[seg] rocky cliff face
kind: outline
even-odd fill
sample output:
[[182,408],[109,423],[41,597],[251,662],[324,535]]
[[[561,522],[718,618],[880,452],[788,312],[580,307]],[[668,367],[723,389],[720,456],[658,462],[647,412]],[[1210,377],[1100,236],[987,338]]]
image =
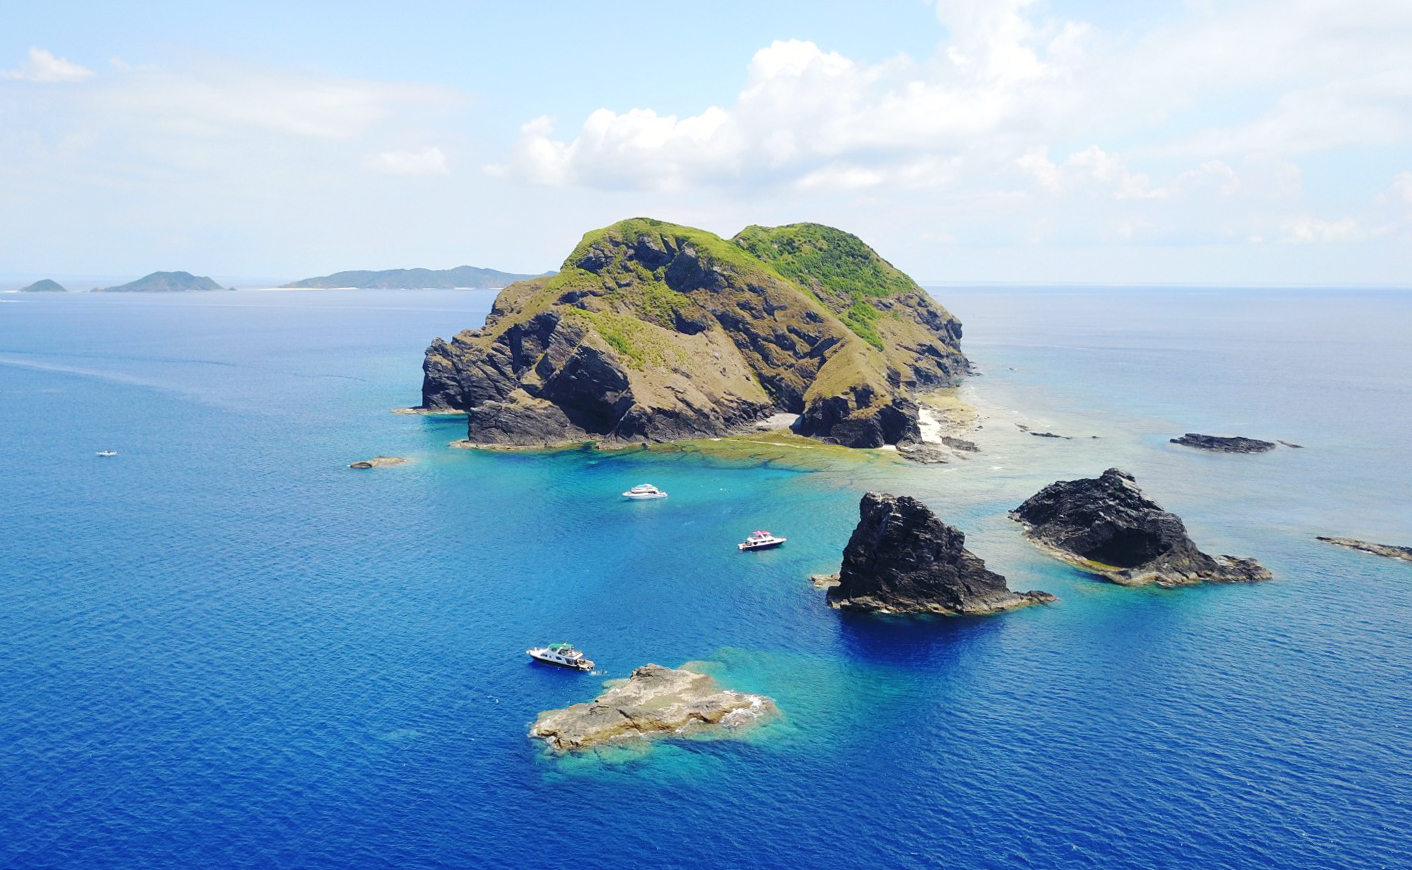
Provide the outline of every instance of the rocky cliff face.
[[756,722],[777,712],[772,699],[723,689],[709,676],[687,670],[648,664],[635,669],[629,678],[591,702],[542,713],[531,727],[530,737],[541,738],[558,751],[584,750],[609,742],[662,735],[698,733],[703,736],[719,736],[733,729]]
[[1053,600],[1054,596],[1039,591],[1019,593],[1009,591],[1004,577],[986,568],[983,561],[964,548],[965,534],[945,524],[916,499],[869,492],[860,501],[860,520],[846,547],[837,585],[827,591],[829,604],[836,608],[866,611],[936,613],[951,615],[985,614]]
[[1122,585],[1180,586],[1204,582],[1249,582],[1270,579],[1271,573],[1252,559],[1206,555],[1191,541],[1180,518],[1164,510],[1141,492],[1132,476],[1115,468],[1106,470],[1099,478],[1057,482],[1046,487],[1011,513],[1014,517],[1027,525],[1030,539],[1063,560]]
[[917,407],[909,391],[954,383],[966,369],[958,322],[854,236],[817,225],[748,230],[730,242],[700,230],[637,218],[588,234],[556,275],[520,282],[502,290],[484,327],[431,343],[424,363],[423,408],[467,412],[472,443],[538,445],[594,440],[612,443],[677,440],[729,434],[779,411],[800,414],[799,433],[860,448],[917,439]]

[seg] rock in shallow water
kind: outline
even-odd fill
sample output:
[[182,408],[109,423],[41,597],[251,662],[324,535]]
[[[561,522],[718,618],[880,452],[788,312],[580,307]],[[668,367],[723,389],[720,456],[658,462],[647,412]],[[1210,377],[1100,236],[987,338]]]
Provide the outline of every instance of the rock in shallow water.
[[1380,544],[1353,539],[1327,536],[1317,536],[1318,540],[1344,547],[1359,550],[1380,556],[1412,562],[1412,547],[1408,547]]
[[1173,443],[1211,451],[1233,453],[1257,453],[1266,452],[1275,448],[1276,444],[1272,442],[1237,436],[1216,436],[1193,433],[1187,433],[1179,438],[1168,439]]
[[860,521],[844,551],[844,558],[837,585],[828,589],[827,598],[829,605],[840,609],[882,612],[933,613],[948,615],[972,615],[992,613],[1026,605],[1057,600],[1051,595],[1039,591],[1019,593],[1009,591],[1004,577],[986,569],[983,561],[964,548],[965,534],[939,520],[928,508],[914,498],[869,492],[860,501]]
[[673,669],[649,663],[634,670],[630,676],[593,701],[541,713],[530,729],[529,736],[542,739],[559,752],[589,749],[605,743],[661,735],[692,733],[701,728],[701,735],[723,736],[731,731],[779,712],[770,698],[722,689],[711,676],[684,669]]
[[1165,511],[1141,492],[1132,476],[1113,467],[1097,478],[1055,482],[1042,490],[1010,514],[1027,525],[1029,539],[1060,559],[1122,585],[1180,586],[1206,582],[1250,582],[1271,579],[1270,572],[1253,559],[1208,555],[1198,550],[1187,534],[1180,517]]

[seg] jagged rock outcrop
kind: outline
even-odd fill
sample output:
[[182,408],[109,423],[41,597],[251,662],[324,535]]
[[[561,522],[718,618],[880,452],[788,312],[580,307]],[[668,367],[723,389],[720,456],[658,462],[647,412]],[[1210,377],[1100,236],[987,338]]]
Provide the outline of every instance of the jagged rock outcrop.
[[557,274],[515,283],[500,293],[483,327],[430,343],[423,367],[422,408],[467,412],[469,442],[496,445],[542,445],[592,440],[614,443],[679,440],[732,434],[776,413],[798,414],[798,433],[858,448],[918,440],[918,407],[909,395],[912,390],[954,384],[968,367],[959,349],[960,324],[909,279],[848,233],[812,224],[775,228],[750,227],[728,242],[708,232],[647,219],[633,219],[587,234]]
[[1168,439],[1173,443],[1212,451],[1232,453],[1260,453],[1275,449],[1276,444],[1272,442],[1237,436],[1216,436],[1193,433],[1187,433],[1179,438]]
[[860,501],[860,520],[845,549],[838,582],[827,591],[829,606],[848,610],[955,615],[986,614],[1054,600],[1055,596],[1039,591],[1017,593],[1009,590],[1004,577],[986,568],[984,562],[964,548],[965,534],[939,520],[927,507],[912,497],[868,492]]
[[1200,551],[1188,536],[1181,518],[1164,510],[1140,491],[1131,475],[1111,467],[1098,478],[1056,482],[1046,487],[1010,514],[1027,526],[1027,536],[1044,550],[1069,563],[1122,585],[1182,586],[1205,582],[1250,582],[1271,579],[1270,572],[1253,559],[1208,555]]
[[1358,550],[1385,557],[1412,562],[1412,547],[1379,544],[1355,539],[1326,536],[1317,536],[1318,540],[1344,547]]
[[726,736],[731,730],[752,724],[778,712],[774,702],[766,697],[722,689],[711,676],[684,669],[673,669],[649,663],[634,670],[630,676],[593,701],[541,713],[530,729],[529,736],[542,739],[558,751],[586,750],[609,742],[664,735]]

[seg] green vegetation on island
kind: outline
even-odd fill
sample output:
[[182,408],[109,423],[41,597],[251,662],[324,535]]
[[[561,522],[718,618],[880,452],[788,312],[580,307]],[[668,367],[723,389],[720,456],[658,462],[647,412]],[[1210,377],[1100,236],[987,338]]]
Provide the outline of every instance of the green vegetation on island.
[[51,279],[41,279],[21,289],[21,292],[66,292],[66,288]]
[[282,285],[286,288],[315,289],[500,289],[514,282],[534,277],[530,275],[501,272],[496,270],[469,266],[462,266],[445,270],[433,270],[421,268],[374,271],[365,270],[343,271],[331,275],[306,279]]
[[203,276],[196,276],[183,271],[155,272],[127,284],[104,288],[94,288],[94,292],[191,292],[218,291],[226,289],[210,278]]
[[466,411],[470,443],[536,445],[592,440],[614,443],[673,441],[732,434],[780,412],[799,416],[796,432],[850,446],[873,446],[917,439],[917,407],[910,392],[955,384],[968,367],[959,347],[960,324],[912,281],[849,233],[815,224],[749,228],[729,241],[703,230],[637,217],[586,234],[558,273],[512,284],[500,293],[483,328],[431,343],[424,362],[423,409]]

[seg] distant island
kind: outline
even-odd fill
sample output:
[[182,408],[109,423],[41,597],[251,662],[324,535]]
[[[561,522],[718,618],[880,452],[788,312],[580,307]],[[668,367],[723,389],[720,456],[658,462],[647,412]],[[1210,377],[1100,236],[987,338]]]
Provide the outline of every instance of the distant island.
[[911,280],[854,235],[829,227],[806,223],[773,228],[750,226],[728,241],[707,231],[638,217],[586,234],[557,274],[514,283],[499,294],[483,327],[433,341],[425,354],[421,409],[467,413],[469,444],[539,446],[597,441],[612,445],[730,435],[777,414],[792,415],[796,433],[852,447],[874,447],[920,440],[915,391],[953,385],[969,370],[960,348],[961,324]]
[[311,278],[283,285],[284,288],[320,289],[499,289],[518,281],[538,277],[534,275],[507,273],[491,269],[468,266],[460,266],[452,269],[436,270],[421,268],[374,271],[363,270],[339,272],[328,276]]
[[66,288],[51,279],[41,279],[21,289],[21,292],[66,292]]
[[94,288],[94,292],[181,292],[218,291],[226,289],[210,278],[202,276],[195,276],[183,270],[173,272],[155,272],[127,284],[104,288]]

